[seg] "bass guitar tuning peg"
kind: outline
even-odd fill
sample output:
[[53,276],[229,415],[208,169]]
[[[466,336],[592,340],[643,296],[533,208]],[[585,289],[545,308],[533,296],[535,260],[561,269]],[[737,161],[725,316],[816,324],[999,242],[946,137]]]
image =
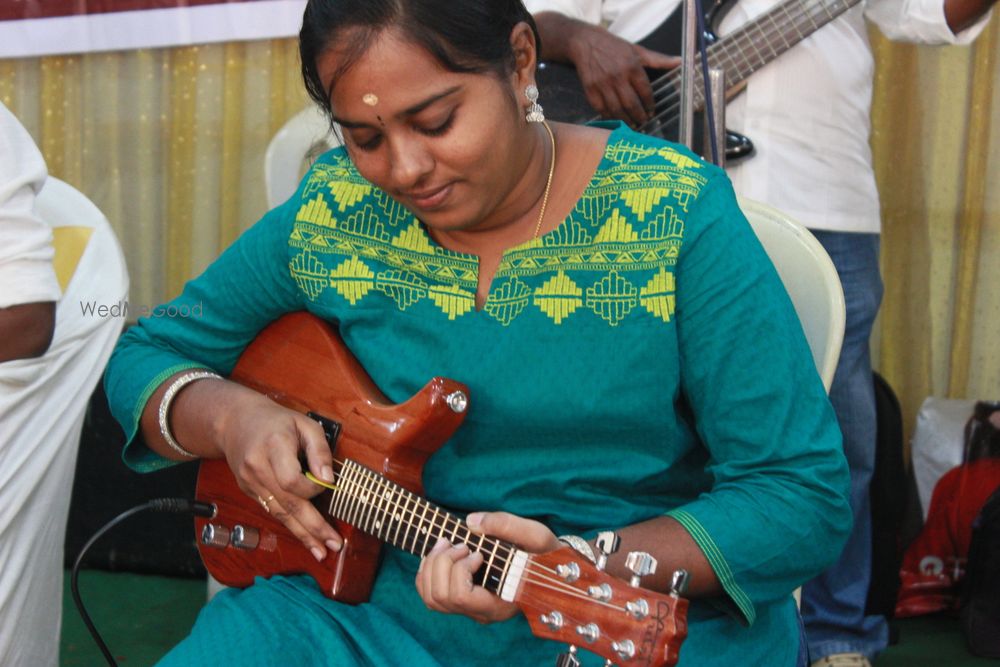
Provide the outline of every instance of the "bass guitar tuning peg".
[[556,661],[556,667],[580,667],[581,663],[577,657],[577,647],[571,644],[567,652],[559,654]]

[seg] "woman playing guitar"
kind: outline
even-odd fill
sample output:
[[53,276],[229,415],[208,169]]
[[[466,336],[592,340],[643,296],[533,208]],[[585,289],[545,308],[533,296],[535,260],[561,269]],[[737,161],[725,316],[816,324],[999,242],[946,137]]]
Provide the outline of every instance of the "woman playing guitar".
[[[588,554],[622,581],[643,574],[638,604],[619,606],[621,619],[642,618],[651,637],[673,623],[666,593],[676,570],[690,573],[689,632],[677,665],[794,664],[799,648],[793,589],[833,560],[850,525],[839,433],[796,316],[776,273],[741,213],[725,175],[684,149],[613,123],[593,126],[547,124],[534,100],[538,36],[521,0],[310,0],[299,41],[307,90],[342,128],[344,146],[321,156],[288,202],[270,212],[171,302],[174,313],[200,302],[201,318],[146,318],[126,334],[109,365],[107,389],[115,413],[129,437],[124,459],[142,472],[187,459],[224,460],[240,490],[301,541],[318,562],[354,558],[353,541],[323,516],[331,504],[309,501],[320,492],[334,494],[332,514],[382,537],[413,521],[417,531],[397,542],[419,548],[384,548],[368,601],[352,605],[329,599],[309,576],[275,574],[242,590],[228,589],[209,602],[189,636],[163,659],[163,665],[231,664],[444,665],[549,665],[557,646],[532,635],[567,630],[584,650],[567,653],[560,664],[672,664],[677,653],[649,653],[643,634],[604,645],[605,625],[575,621],[582,606],[615,607],[618,591],[595,583],[560,608],[526,612],[517,589],[488,592],[485,579],[497,554],[480,549],[486,534],[520,550],[502,576],[542,581],[556,590],[591,575]],[[242,369],[260,331],[294,311],[308,311],[336,330],[353,359],[351,377],[401,407],[435,375],[456,379],[468,389],[444,391],[450,409],[467,416],[431,455],[423,449],[422,486],[401,502],[382,477],[404,480],[409,459],[370,459],[362,482],[349,482],[341,445],[369,426],[392,436],[408,429],[363,399],[327,417],[338,423],[328,433],[300,408],[296,388],[320,386],[326,370],[309,362],[325,342],[279,333],[252,363],[290,371],[281,390],[258,391]],[[338,515],[336,496],[353,483],[368,506]],[[538,570],[550,552],[580,554],[581,572],[564,563]],[[435,510],[466,517],[464,525],[421,520]],[[391,495],[396,508],[373,520],[371,503]],[[241,549],[269,547],[240,533]],[[417,490],[435,506],[417,505]]]

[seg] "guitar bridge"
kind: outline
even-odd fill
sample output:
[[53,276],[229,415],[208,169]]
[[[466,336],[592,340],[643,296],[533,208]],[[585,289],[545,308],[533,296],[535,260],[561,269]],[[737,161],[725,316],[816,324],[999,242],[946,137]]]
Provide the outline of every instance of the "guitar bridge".
[[307,416],[319,423],[323,430],[328,443],[330,447],[331,452],[335,452],[336,443],[341,431],[341,424],[331,419],[310,411]]

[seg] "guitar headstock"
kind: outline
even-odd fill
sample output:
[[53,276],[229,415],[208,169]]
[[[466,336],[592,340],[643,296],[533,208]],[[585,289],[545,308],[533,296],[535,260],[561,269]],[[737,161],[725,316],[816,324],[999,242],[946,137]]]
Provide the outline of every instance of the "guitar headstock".
[[529,555],[513,601],[520,607],[536,636],[578,646],[594,653],[619,666],[666,667],[676,664],[681,644],[687,633],[686,616],[688,601],[679,595],[659,593],[633,585],[598,569],[574,549],[566,547],[544,554]]

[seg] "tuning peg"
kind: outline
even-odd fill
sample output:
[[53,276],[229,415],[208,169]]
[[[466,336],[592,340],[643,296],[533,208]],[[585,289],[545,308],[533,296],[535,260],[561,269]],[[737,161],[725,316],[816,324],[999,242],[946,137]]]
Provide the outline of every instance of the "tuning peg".
[[626,558],[626,567],[634,574],[629,583],[634,587],[639,587],[641,577],[655,573],[657,565],[656,559],[646,552],[637,552],[629,552]]
[[670,594],[676,597],[683,596],[687,589],[689,581],[689,572],[683,569],[678,569],[673,572],[670,590]]
[[558,655],[556,663],[556,667],[580,667],[580,662],[576,655],[577,653],[577,647],[573,645],[570,645],[568,651]]
[[620,546],[620,536],[613,531],[604,531],[599,533],[596,538],[596,545],[600,552],[597,556],[596,565],[597,569],[603,571],[606,565],[608,557],[612,554],[617,552]]

